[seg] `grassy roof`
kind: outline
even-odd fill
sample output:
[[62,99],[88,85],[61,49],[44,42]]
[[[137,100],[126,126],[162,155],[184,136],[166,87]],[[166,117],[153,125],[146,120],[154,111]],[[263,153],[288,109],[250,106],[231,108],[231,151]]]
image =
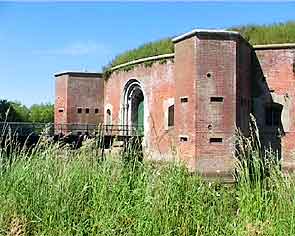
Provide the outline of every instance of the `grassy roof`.
[[[232,30],[240,32],[244,38],[248,40],[252,45],[259,44],[287,43],[295,43],[295,21],[291,21],[289,22],[276,24],[266,25],[251,25],[241,26],[229,28],[229,30]],[[166,38],[153,42],[147,43],[142,45],[137,48],[124,52],[113,59],[104,69],[105,70],[118,65],[142,58],[164,54],[174,52],[174,46],[170,38]]]
[[125,63],[138,59],[153,56],[165,54],[174,52],[174,46],[171,40],[173,38],[165,38],[160,40],[144,44],[135,49],[129,50],[115,57],[105,68],[106,69]]
[[295,43],[295,21],[288,21],[290,22],[267,25],[249,25],[237,27],[233,27],[229,29],[232,30],[240,32],[243,37],[247,40],[253,45],[262,44],[287,43]]

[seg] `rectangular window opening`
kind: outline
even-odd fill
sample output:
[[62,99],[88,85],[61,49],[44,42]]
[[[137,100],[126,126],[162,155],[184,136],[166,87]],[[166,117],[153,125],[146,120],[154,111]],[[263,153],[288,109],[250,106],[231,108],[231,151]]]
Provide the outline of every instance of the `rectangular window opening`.
[[94,112],[97,114],[99,111],[99,109],[97,108],[95,108]]
[[187,142],[188,141],[188,137],[186,136],[180,136],[180,142]]
[[174,126],[174,105],[170,105],[172,106],[169,106],[168,111],[168,127],[170,127]]
[[77,108],[77,113],[81,114],[82,112],[82,108]]
[[222,141],[222,138],[210,138],[209,142],[212,143],[222,143],[223,139]]
[[223,102],[223,99],[225,98],[221,97],[210,97],[210,102]]
[[187,103],[188,101],[188,97],[181,97],[180,99],[181,103]]
[[89,111],[89,108],[86,108],[85,110],[85,114],[86,112],[88,115]]

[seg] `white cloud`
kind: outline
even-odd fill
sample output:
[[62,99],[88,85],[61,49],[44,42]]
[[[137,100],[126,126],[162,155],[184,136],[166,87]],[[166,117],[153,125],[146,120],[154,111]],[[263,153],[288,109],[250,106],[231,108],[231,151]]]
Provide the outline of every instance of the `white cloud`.
[[45,49],[41,49],[35,50],[33,52],[34,54],[43,55],[59,55],[76,56],[87,55],[100,52],[99,53],[103,55],[107,55],[110,54],[110,50],[107,45],[96,43],[98,42],[89,41],[85,41],[87,42],[75,42],[60,48]]

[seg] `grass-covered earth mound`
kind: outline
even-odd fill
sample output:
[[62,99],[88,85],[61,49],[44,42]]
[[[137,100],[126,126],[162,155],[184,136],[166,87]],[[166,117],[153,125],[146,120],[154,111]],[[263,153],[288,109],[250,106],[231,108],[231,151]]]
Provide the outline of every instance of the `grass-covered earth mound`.
[[[252,45],[262,44],[285,43],[295,43],[295,21],[291,21],[289,22],[276,24],[266,25],[249,25],[229,28],[228,30],[232,30],[240,32],[244,38],[248,40]],[[157,41],[144,44],[134,49],[124,52],[113,59],[105,68],[105,70],[109,69],[112,67],[132,61],[138,59],[153,56],[170,53],[174,53],[174,46],[171,40],[173,38],[169,37],[169,38],[162,39]]]

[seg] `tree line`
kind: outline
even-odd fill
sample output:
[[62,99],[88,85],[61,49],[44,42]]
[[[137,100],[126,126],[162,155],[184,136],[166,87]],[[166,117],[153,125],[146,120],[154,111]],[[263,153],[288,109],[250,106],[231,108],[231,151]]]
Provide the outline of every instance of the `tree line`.
[[22,122],[45,123],[53,123],[54,121],[54,105],[49,103],[47,103],[35,104],[29,107],[26,106],[17,101],[13,101],[3,100],[4,99],[0,100],[0,122]]

